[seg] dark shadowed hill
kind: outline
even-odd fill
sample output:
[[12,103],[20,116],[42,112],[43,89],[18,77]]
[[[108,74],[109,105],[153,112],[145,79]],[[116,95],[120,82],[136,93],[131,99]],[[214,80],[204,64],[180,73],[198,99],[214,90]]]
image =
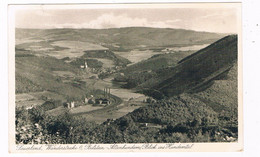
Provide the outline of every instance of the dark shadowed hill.
[[225,36],[222,34],[203,32],[199,32],[188,30],[178,29],[160,28],[138,27],[129,27],[127,28],[122,28],[100,29],[47,29],[43,30],[37,29],[16,29],[16,39],[22,39],[26,38],[32,40],[41,40],[56,41],[67,40],[87,42],[104,46],[112,50],[117,50],[122,51],[139,48],[140,49],[145,49],[162,47],[169,46],[183,46],[199,44],[208,44],[213,42]]
[[165,68],[171,66],[176,66],[180,60],[189,55],[195,52],[191,51],[180,51],[178,52],[171,53],[169,54],[159,54],[155,55],[148,59],[126,67],[126,68],[121,70],[121,71],[126,74],[124,75],[131,74],[131,72],[151,71],[152,71]]
[[228,72],[233,66],[233,65],[237,60],[237,35],[231,35],[221,39],[207,47],[187,57],[180,61],[178,65],[173,68],[168,68],[157,72],[157,76],[149,80],[140,86],[141,88],[145,89],[150,88],[151,90],[147,93],[155,97],[159,95],[172,96],[180,94],[184,92],[191,92],[203,90],[207,88],[211,85],[213,80],[219,79],[225,77]]

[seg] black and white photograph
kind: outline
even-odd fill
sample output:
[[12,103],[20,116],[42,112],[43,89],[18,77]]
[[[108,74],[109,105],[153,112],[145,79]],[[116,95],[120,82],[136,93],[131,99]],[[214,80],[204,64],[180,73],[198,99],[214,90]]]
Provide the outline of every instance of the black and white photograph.
[[39,146],[43,145],[50,149],[62,149],[63,145],[84,144],[89,147],[98,147],[108,143],[117,149],[125,149],[130,144],[138,144],[130,147],[140,147],[140,149],[169,149],[177,143],[183,144],[183,147],[192,147],[195,143],[224,144],[241,144],[243,140],[242,133],[242,103],[241,56],[241,3],[218,3],[214,4],[202,3],[185,4],[103,4],[69,5],[23,5],[11,6],[13,15],[13,26],[12,31],[14,35],[13,47],[14,87],[13,108],[13,133],[10,138],[18,150],[25,150],[27,145]]

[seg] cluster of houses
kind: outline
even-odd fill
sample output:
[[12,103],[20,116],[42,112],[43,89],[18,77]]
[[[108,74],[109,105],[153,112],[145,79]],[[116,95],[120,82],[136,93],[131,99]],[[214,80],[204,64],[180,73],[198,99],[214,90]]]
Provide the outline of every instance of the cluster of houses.
[[109,99],[105,98],[99,98],[93,99],[95,98],[91,99],[85,98],[85,99],[84,103],[77,101],[70,101],[66,103],[65,107],[69,109],[84,105],[88,105],[88,104],[96,106],[94,105],[104,105],[102,106],[110,105],[110,103],[111,103]]
[[87,96],[84,100],[84,102],[76,101],[67,101],[67,104],[66,102],[65,107],[70,109],[73,108],[78,107],[76,106],[86,105],[90,104],[96,106],[94,105],[99,105],[104,106],[109,105],[111,104],[110,97],[110,88],[104,88],[104,97],[95,98],[92,94],[88,99]]

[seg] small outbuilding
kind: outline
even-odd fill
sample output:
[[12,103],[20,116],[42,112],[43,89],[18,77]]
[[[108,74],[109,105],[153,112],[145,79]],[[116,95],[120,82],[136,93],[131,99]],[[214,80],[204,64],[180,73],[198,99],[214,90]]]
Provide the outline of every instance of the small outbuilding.
[[110,101],[108,99],[104,98],[97,98],[99,99],[95,99],[96,104],[105,105],[110,105]]
[[74,108],[75,106],[75,102],[73,101],[66,103],[67,104],[66,107],[70,109],[70,108]]

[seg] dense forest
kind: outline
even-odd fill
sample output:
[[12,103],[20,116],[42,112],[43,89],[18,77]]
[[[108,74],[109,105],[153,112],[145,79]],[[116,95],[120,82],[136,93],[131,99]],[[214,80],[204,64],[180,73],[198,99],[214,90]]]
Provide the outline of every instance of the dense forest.
[[154,142],[158,143],[163,142],[230,142],[236,140],[238,136],[237,117],[228,111],[225,113],[218,113],[197,99],[192,98],[188,95],[182,95],[168,100],[159,101],[138,109],[116,120],[108,120],[102,124],[98,125],[94,123],[86,122],[84,118],[74,117],[66,112],[63,114],[55,117],[48,115],[43,107],[34,108],[29,110],[21,109],[16,109],[16,131],[20,133],[16,135],[16,143],[62,143],[141,143]]

